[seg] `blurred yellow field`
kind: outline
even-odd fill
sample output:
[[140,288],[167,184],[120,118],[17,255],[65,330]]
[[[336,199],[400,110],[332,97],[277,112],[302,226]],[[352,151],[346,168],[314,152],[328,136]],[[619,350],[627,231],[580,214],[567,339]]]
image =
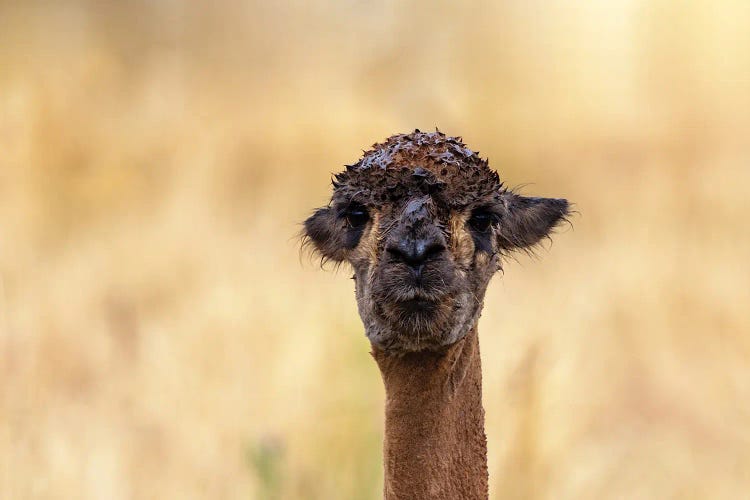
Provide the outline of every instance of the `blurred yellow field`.
[[508,186],[529,182],[522,193],[570,198],[579,214],[535,259],[520,254],[490,286],[480,327],[492,499],[739,499],[750,492],[750,56],[750,3],[738,1],[486,2],[461,5],[449,2],[223,2],[211,3],[0,2],[0,498],[144,498],[373,499],[382,497],[383,388],[357,313],[348,269],[325,270],[299,251],[300,222],[330,196],[330,175],[358,158],[362,150],[396,132],[438,127],[486,156]]

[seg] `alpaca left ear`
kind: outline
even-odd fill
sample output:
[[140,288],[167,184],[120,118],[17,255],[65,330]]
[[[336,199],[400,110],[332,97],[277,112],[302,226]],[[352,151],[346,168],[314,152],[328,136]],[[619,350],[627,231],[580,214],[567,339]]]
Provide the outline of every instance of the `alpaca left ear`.
[[506,192],[501,195],[504,209],[498,225],[499,229],[498,240],[499,247],[506,250],[529,248],[538,243],[542,238],[547,237],[558,223],[565,219],[569,212],[569,204],[567,200],[561,199],[520,196],[511,192]]
[[346,233],[345,222],[339,219],[332,208],[328,207],[323,207],[316,210],[304,223],[304,233],[303,238],[311,242],[317,252],[321,255],[324,260],[332,260],[336,262],[340,262],[344,260],[346,248],[344,237]]

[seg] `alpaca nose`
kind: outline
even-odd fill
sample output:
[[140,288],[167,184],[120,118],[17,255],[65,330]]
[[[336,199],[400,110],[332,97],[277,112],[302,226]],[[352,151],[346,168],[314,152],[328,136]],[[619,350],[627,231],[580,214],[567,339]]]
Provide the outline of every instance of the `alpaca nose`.
[[393,260],[405,263],[419,274],[425,262],[438,257],[447,249],[439,240],[422,238],[410,239],[402,239],[387,246],[386,250]]

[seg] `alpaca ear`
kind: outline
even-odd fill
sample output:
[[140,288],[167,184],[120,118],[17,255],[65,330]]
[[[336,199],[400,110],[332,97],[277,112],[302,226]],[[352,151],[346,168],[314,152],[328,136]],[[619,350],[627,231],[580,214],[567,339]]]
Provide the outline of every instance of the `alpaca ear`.
[[341,262],[344,258],[346,250],[344,243],[344,237],[346,233],[346,222],[340,219],[332,208],[328,207],[323,207],[318,209],[304,222],[303,241],[310,242],[316,251],[321,255],[324,260],[332,260],[336,262]]
[[554,227],[569,214],[569,202],[564,199],[529,197],[520,196],[511,192],[507,192],[502,194],[502,200],[504,209],[498,225],[499,229],[498,240],[499,248],[508,250],[529,248],[538,243],[543,237],[548,237]]

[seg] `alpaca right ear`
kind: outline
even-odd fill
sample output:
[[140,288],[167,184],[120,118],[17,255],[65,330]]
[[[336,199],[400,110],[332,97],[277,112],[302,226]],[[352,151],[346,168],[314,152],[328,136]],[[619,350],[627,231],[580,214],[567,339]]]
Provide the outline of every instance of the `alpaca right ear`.
[[499,227],[498,243],[501,249],[509,250],[529,248],[535,245],[543,238],[548,237],[551,232],[569,213],[569,202],[564,199],[559,199],[521,196],[511,192],[504,192],[502,196],[504,211],[500,220]]
[[339,218],[334,210],[330,207],[323,207],[316,210],[304,223],[304,232],[303,239],[312,244],[314,248],[321,256],[325,260],[332,260],[336,262],[340,262],[344,260],[347,248],[344,244],[344,238],[346,234],[346,221]]

